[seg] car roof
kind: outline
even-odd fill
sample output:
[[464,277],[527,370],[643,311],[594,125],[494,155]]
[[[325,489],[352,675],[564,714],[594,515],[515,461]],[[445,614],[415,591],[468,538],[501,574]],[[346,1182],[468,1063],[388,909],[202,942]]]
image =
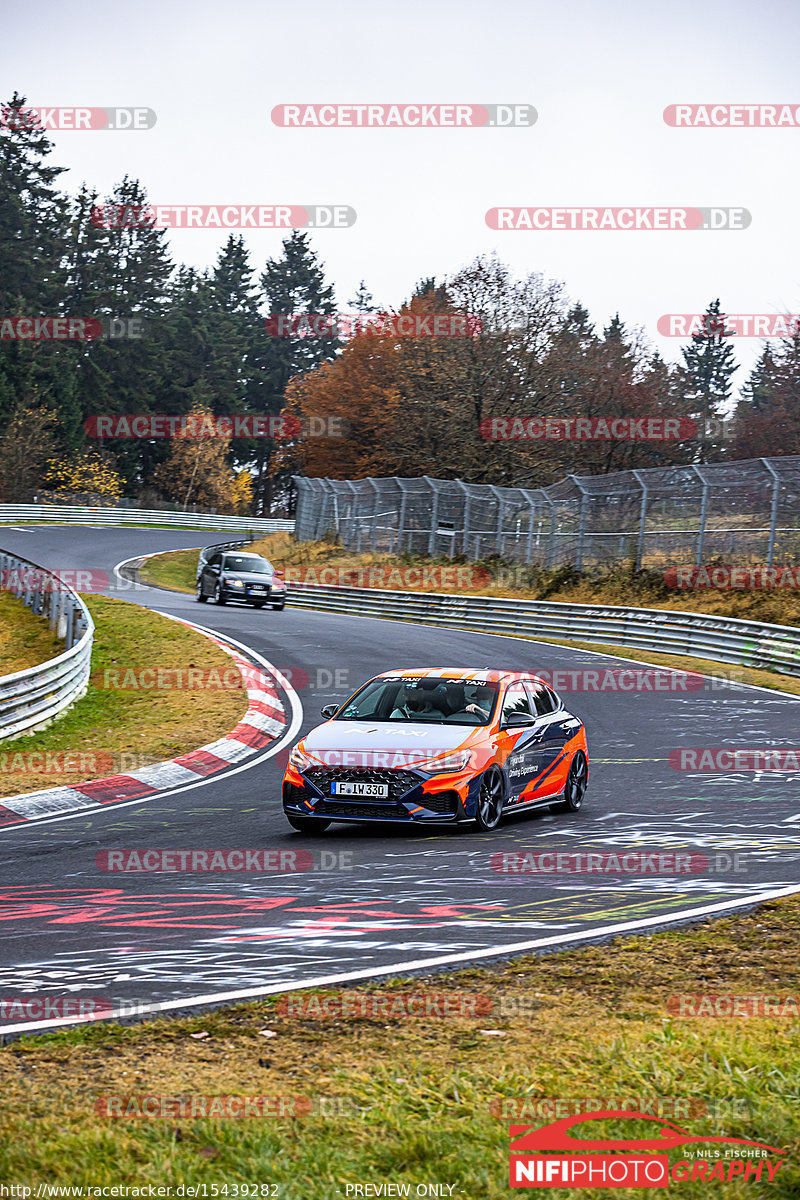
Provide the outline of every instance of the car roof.
[[427,667],[412,669],[401,669],[387,671],[376,677],[381,679],[385,678],[434,677],[447,679],[455,681],[459,680],[476,682],[503,683],[526,679],[537,680],[537,676],[531,672],[515,672],[484,667],[480,668],[442,667],[437,668]]

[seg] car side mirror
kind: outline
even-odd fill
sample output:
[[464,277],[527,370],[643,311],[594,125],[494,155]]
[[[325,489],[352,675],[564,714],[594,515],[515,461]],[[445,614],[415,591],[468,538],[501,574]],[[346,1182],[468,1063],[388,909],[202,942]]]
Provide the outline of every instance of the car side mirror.
[[280,578],[284,578],[284,571],[282,570],[275,569],[273,572],[274,575]]
[[331,718],[339,711],[339,705],[335,704],[326,704],[321,710],[321,715],[327,718]]
[[503,723],[506,728],[519,728],[533,726],[536,722],[537,718],[528,713],[518,712],[511,712]]

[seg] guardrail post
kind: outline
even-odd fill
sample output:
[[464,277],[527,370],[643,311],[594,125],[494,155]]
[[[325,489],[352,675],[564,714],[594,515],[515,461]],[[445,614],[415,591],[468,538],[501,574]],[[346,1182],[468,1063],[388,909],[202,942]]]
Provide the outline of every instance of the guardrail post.
[[761,461],[772,476],[773,484],[771,504],[770,523],[767,558],[767,566],[772,568],[774,557],[776,529],[779,503],[780,479],[768,459],[762,457]]

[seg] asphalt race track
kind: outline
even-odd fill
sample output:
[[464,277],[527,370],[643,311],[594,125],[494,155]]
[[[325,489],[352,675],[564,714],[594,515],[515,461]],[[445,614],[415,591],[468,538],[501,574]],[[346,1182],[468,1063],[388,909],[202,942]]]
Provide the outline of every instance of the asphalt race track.
[[[694,915],[741,906],[767,894],[800,889],[800,775],[775,772],[714,774],[673,770],[669,752],[682,747],[793,747],[800,741],[800,701],[767,691],[709,683],[698,691],[561,693],[587,727],[592,768],[583,811],[509,818],[493,833],[334,826],[313,840],[292,832],[281,813],[281,756],[163,797],[0,831],[0,996],[106,997],[117,1011],[146,1012],[149,1006],[180,1007],[311,983],[500,957],[515,949],[609,937],[616,929],[654,928]],[[539,670],[596,668],[630,663],[533,642],[310,611],[201,606],[189,597],[154,589],[125,589],[112,578],[110,593],[212,628],[256,650],[291,679],[304,709],[302,733],[318,722],[321,705],[344,697],[369,676],[394,667],[451,665]],[[112,574],[115,563],[154,551],[223,541],[234,535],[184,531],[37,526],[26,529],[0,528],[0,546],[52,569],[87,568]],[[103,873],[94,863],[99,852],[120,849],[311,849],[314,869],[287,873]],[[709,861],[691,872],[517,873],[496,871],[498,851],[633,852],[691,851]]]

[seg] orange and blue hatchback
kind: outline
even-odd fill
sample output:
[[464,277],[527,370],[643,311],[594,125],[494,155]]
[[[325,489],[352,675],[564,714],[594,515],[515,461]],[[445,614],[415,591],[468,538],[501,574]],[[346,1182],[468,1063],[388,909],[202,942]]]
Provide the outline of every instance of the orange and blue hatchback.
[[283,782],[283,808],[292,827],[304,833],[319,833],[332,822],[406,822],[420,825],[473,822],[483,830],[495,829],[504,813],[551,806],[573,811],[581,809],[588,780],[588,751],[584,723],[566,710],[557,693],[531,673],[487,669],[429,668],[388,671],[364,684],[343,705],[326,705],[321,714],[328,719],[305,735],[292,750]]

